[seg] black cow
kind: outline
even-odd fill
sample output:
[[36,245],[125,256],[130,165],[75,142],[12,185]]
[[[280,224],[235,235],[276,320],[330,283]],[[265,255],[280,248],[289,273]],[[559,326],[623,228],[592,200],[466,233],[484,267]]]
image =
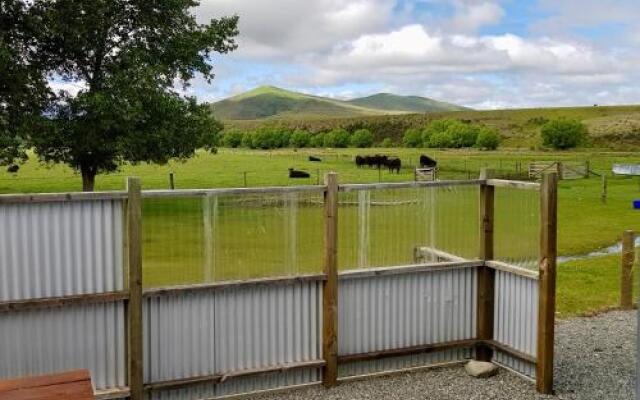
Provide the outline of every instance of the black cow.
[[390,173],[391,173],[395,170],[399,175],[401,167],[402,164],[400,159],[398,158],[388,158],[385,164],[388,168]]
[[356,155],[355,159],[355,163],[358,168],[360,168],[364,165],[366,164],[366,160],[364,159],[367,158],[359,155]]
[[420,165],[422,168],[427,167],[436,167],[438,162],[426,155],[421,155],[420,158]]
[[312,162],[321,162],[322,160],[320,158],[313,156],[309,156],[308,160]]
[[15,165],[12,165],[7,168],[7,172],[12,173],[17,173],[20,167],[19,166],[14,164]]
[[293,168],[289,168],[289,178],[310,178],[310,174],[309,173],[304,171],[294,170]]

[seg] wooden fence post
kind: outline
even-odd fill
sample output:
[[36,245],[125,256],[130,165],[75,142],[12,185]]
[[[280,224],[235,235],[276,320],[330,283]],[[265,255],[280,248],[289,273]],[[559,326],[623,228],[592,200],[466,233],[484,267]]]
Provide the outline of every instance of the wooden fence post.
[[621,309],[626,310],[631,310],[633,307],[633,291],[632,287],[633,283],[633,268],[635,256],[635,234],[632,230],[627,230],[623,233],[621,266],[620,305]]
[[607,202],[607,179],[606,175],[603,174],[602,177],[602,187],[601,196],[601,200],[605,205]]
[[[494,311],[495,270],[487,266],[481,266],[478,270],[477,329],[477,333],[478,339],[488,341],[493,339]],[[480,214],[480,247],[479,255],[481,260],[485,261],[494,259],[494,198],[495,188],[486,184],[480,184],[479,210]],[[491,361],[493,353],[491,348],[481,344],[476,350],[476,358],[481,361]],[[492,171],[483,167],[480,174],[480,179],[491,179]]]
[[174,178],[174,173],[172,170],[169,174],[169,187],[172,191],[173,190],[175,189]]
[[129,300],[126,307],[127,321],[128,369],[130,400],[143,400],[143,327],[142,304],[142,234],[141,225],[142,221],[141,202],[141,186],[139,178],[132,177],[127,180],[128,195],[127,202],[127,234],[128,256],[128,274]]
[[564,179],[564,166],[562,162],[557,162],[557,171],[559,181]]
[[325,181],[326,189],[324,202],[325,226],[324,249],[324,272],[326,279],[323,289],[323,356],[326,363],[323,375],[323,383],[325,387],[335,386],[337,382],[337,372],[338,344],[337,338],[338,326],[338,275],[337,271],[338,201],[338,175],[332,172],[325,175]]
[[539,281],[538,321],[537,344],[536,385],[538,392],[545,394],[553,394],[554,335],[556,284],[557,229],[557,193],[558,175],[554,173],[543,174],[540,197],[540,236]]

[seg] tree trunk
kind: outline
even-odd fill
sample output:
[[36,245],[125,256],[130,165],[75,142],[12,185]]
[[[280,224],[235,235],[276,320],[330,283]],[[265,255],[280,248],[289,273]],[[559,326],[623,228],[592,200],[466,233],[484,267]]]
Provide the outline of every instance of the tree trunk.
[[94,191],[96,171],[96,169],[89,166],[81,166],[82,182],[82,186],[83,186],[82,190],[85,192],[90,192]]

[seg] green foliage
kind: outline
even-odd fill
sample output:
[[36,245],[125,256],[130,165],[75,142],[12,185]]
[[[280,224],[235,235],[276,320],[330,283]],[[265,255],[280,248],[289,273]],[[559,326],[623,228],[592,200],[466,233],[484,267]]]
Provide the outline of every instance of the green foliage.
[[422,134],[423,136],[422,129],[414,127],[406,130],[403,137],[403,143],[405,147],[415,148],[423,146],[423,139]]
[[476,142],[475,147],[485,150],[494,150],[498,148],[500,144],[502,139],[498,132],[494,129],[487,127],[481,127],[478,133]]
[[256,132],[245,134],[250,137],[250,142],[247,142],[249,148],[254,149],[261,149],[265,150],[270,149],[274,149],[288,147],[290,143],[291,133],[287,128],[278,126],[264,126],[257,129]]
[[82,173],[84,190],[93,190],[96,173],[115,171],[124,162],[147,162],[163,164],[172,159],[185,159],[192,156],[197,148],[211,148],[217,144],[221,125],[214,120],[207,106],[197,104],[194,99],[181,96],[174,88],[177,81],[187,85],[198,73],[208,80],[214,78],[210,59],[213,53],[226,53],[236,48],[234,38],[237,34],[237,17],[214,19],[207,24],[198,24],[191,8],[198,3],[191,0],[177,0],[161,2],[151,2],[140,0],[41,0],[30,5],[27,12],[33,19],[31,51],[25,62],[43,67],[44,74],[57,74],[69,82],[84,86],[77,95],[62,92],[49,105],[52,129],[39,130],[31,135],[30,141],[39,157],[48,162],[63,162]]
[[457,121],[453,121],[449,126],[447,130],[450,134],[452,138],[454,148],[464,148],[471,147],[475,145],[477,140],[479,130],[476,126],[469,124],[464,123]]
[[387,137],[386,139],[385,137],[381,143],[381,147],[388,148],[389,148],[393,147],[393,143],[391,138]]
[[310,147],[318,148],[322,148],[324,145],[324,134],[322,133],[318,133],[314,135],[313,135],[310,142]]
[[292,135],[291,134],[290,145],[296,148],[302,148],[310,146],[312,140],[312,136],[308,131],[300,129],[296,129]]
[[556,119],[545,123],[541,128],[541,134],[543,141],[543,145],[554,148],[555,149],[564,150],[576,147],[585,141],[587,133],[587,128],[583,123],[577,120],[565,119]]
[[240,130],[236,128],[231,128],[233,129],[225,130],[223,133],[222,143],[224,147],[233,148],[241,147],[244,136],[244,133]]
[[341,148],[345,148],[349,146],[350,140],[350,135],[348,131],[341,128],[337,128],[332,130],[324,135],[324,147]]
[[434,132],[430,134],[429,138],[428,147],[435,148],[450,148],[454,147],[454,139],[450,132],[446,131],[437,131],[439,132]]
[[374,137],[372,133],[367,129],[359,129],[353,133],[350,140],[351,146],[355,147],[362,148],[372,147],[374,143]]

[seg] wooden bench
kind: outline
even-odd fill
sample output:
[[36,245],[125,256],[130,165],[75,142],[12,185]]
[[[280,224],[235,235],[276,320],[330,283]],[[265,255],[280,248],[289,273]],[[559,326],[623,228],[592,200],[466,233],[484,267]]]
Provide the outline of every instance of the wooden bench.
[[0,381],[0,400],[59,400],[63,399],[86,400],[95,399],[94,395],[89,371],[85,370],[78,370],[61,373]]

